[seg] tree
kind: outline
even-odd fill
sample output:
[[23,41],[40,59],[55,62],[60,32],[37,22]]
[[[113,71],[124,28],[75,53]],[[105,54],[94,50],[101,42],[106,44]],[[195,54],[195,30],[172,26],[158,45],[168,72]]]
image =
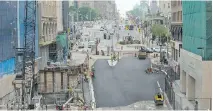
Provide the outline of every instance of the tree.
[[94,9],[87,7],[82,7],[78,8],[78,9],[73,6],[69,6],[71,7],[69,8],[71,13],[74,13],[74,20],[76,21],[78,18],[78,21],[85,21],[92,20],[92,21],[98,16],[98,12]]
[[152,40],[155,40],[155,38],[159,38],[159,39],[161,42],[161,44],[165,44],[163,43],[167,42],[167,39],[169,42],[171,35],[168,29],[168,28],[165,27],[165,26],[157,24],[154,24],[152,27],[151,31],[152,33]]

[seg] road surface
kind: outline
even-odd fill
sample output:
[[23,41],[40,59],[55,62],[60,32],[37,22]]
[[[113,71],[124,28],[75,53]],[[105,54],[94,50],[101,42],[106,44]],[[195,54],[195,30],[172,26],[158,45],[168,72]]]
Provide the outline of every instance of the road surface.
[[96,101],[96,106],[99,107],[109,107],[126,106],[139,101],[153,101],[153,97],[156,92],[158,91],[157,88],[157,80],[160,83],[162,88],[164,88],[164,79],[165,75],[161,74],[153,74],[149,75],[144,72],[150,65],[150,61],[149,59],[143,60],[138,60],[137,58],[133,57],[123,57],[115,67],[110,67],[107,62],[107,60],[97,60],[95,64],[95,77],[93,80],[94,90]]

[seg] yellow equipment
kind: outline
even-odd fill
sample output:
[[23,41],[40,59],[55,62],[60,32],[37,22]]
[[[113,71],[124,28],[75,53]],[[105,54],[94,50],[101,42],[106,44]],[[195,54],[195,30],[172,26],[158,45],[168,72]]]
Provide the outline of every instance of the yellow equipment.
[[147,56],[146,51],[144,51],[140,50],[138,56],[139,59],[146,59]]
[[127,30],[129,30],[129,26],[127,24],[125,28]]
[[163,105],[164,103],[164,97],[162,93],[157,93],[156,95],[155,93],[154,99],[155,105]]

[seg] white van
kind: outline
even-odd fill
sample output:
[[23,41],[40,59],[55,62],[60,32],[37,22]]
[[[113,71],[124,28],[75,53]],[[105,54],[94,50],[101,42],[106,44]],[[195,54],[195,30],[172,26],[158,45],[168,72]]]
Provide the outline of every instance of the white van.
[[89,41],[88,46],[88,48],[92,48],[90,47],[95,46],[95,41]]

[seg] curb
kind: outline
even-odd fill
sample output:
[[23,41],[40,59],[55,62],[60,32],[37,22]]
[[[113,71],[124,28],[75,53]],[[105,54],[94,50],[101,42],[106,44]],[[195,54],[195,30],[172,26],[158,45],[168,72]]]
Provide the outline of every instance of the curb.
[[164,99],[165,103],[169,109],[169,110],[173,110],[173,109],[169,101],[166,93],[164,92],[165,101]]
[[[165,103],[169,109],[169,110],[173,110],[173,109],[170,103],[166,93],[164,92],[163,91],[164,95],[165,101],[164,99]],[[168,73],[164,70],[161,70],[166,76],[167,74]],[[152,61],[151,63],[151,69],[152,67],[152,63],[154,64]],[[155,69],[157,68],[152,68]],[[158,70],[159,70],[159,69],[158,68]]]
[[91,76],[89,79],[89,85],[90,93],[92,97],[92,102],[91,103],[92,109],[95,109],[96,107],[96,103],[94,95],[94,90],[92,80]]
[[[89,87],[91,98],[92,96],[91,106],[93,110],[96,109],[96,102],[94,92],[93,82],[91,77],[89,73],[88,76],[89,74]],[[91,66],[94,65],[94,64],[96,60],[95,60],[93,64]],[[90,67],[90,66],[89,66],[89,67]]]

